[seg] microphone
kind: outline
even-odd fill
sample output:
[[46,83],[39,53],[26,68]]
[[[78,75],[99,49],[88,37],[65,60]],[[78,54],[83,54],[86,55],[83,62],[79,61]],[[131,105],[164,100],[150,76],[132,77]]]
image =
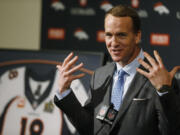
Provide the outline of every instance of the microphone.
[[118,111],[114,109],[113,110],[114,106],[113,104],[108,105],[110,106],[106,105],[103,105],[101,106],[99,111],[96,117],[98,119],[102,121],[103,122],[105,122],[111,125],[112,125],[115,119],[118,112]]

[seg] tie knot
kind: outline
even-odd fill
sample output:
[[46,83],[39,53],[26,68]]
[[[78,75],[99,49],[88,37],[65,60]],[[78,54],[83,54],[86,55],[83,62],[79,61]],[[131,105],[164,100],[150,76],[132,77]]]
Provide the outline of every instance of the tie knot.
[[128,74],[122,69],[118,71],[118,78],[121,79],[123,78],[125,74]]

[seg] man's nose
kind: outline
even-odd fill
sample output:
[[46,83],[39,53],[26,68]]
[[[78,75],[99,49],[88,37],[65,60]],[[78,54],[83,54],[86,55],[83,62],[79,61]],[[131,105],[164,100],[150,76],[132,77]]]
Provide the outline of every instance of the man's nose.
[[118,40],[116,36],[113,36],[112,38],[111,45],[115,47],[116,46],[118,45]]

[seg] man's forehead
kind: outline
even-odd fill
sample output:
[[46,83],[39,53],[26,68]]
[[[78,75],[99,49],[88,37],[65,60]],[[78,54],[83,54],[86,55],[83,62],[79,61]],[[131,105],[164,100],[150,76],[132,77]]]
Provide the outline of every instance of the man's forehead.
[[110,14],[108,14],[105,18],[105,23],[108,19],[108,21],[113,19],[116,20],[126,20],[127,21],[128,20],[132,22],[132,18],[129,16],[114,16]]
[[106,17],[105,22],[105,29],[109,29],[114,28],[118,29],[119,28],[123,29],[124,27],[124,29],[129,28],[133,28],[133,23],[131,17],[116,17],[114,16],[110,15]]

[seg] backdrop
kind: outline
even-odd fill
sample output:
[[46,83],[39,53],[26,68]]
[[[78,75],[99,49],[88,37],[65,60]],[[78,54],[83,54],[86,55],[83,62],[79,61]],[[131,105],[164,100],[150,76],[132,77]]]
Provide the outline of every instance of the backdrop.
[[126,4],[136,9],[142,21],[142,40],[141,45],[143,49],[147,51],[151,54],[154,49],[158,50],[163,59],[166,66],[169,70],[176,65],[180,65],[180,25],[180,8],[179,6],[180,2],[177,0],[150,0],[146,1],[142,0],[114,0],[110,1],[106,0],[46,0],[42,2],[42,22],[41,45],[41,49],[48,49],[71,50],[79,50],[97,52],[104,52],[107,56],[107,53],[104,41],[104,15],[107,10],[118,4]]

